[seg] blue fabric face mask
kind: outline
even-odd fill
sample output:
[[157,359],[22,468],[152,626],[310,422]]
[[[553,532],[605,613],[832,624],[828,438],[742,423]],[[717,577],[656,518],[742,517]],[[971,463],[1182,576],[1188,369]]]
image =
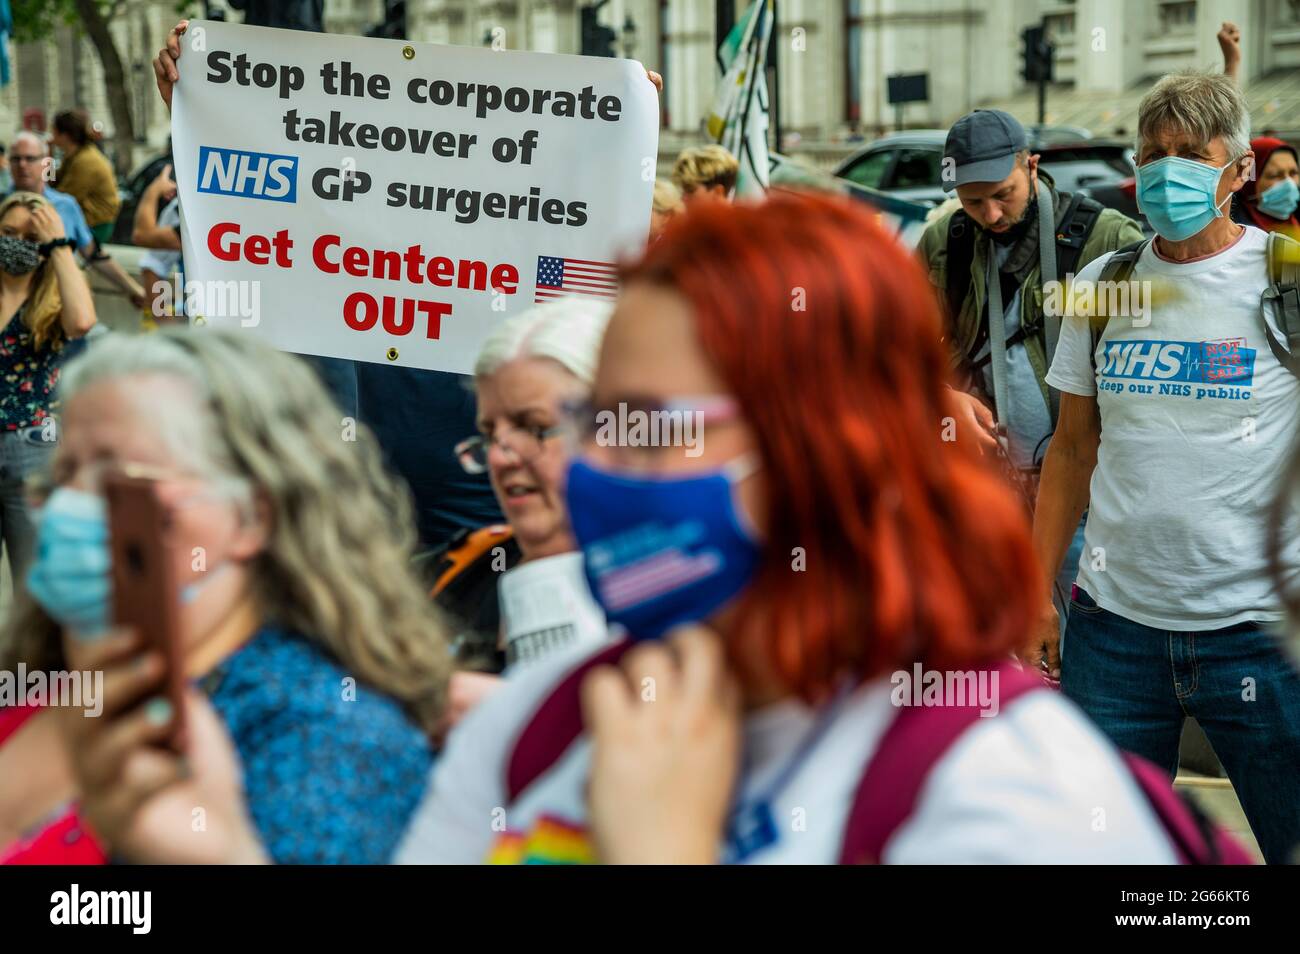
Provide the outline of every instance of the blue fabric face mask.
[[754,459],[746,454],[721,470],[687,477],[655,479],[616,475],[575,459],[568,472],[566,495],[572,529],[585,558],[585,572],[589,586],[610,622],[623,625],[633,639],[656,639],[678,624],[702,621],[745,589],[756,571],[761,552],[758,542],[743,523],[733,498],[733,485],[757,468]]
[[1274,218],[1281,220],[1289,219],[1296,209],[1297,203],[1300,199],[1300,188],[1294,180],[1288,177],[1275,184],[1259,196],[1258,207],[1261,211]]
[[39,511],[37,534],[37,554],[26,580],[29,593],[55,621],[81,638],[98,638],[109,629],[111,600],[109,535],[106,503],[100,496],[69,488],[57,488]]
[[[92,640],[103,636],[110,628],[112,617],[111,556],[106,502],[100,496],[61,486],[54,491],[39,512],[37,534],[37,555],[27,575],[27,588],[34,600],[58,623],[79,639]],[[180,603],[185,606],[196,600],[206,587],[229,566],[228,561],[220,561],[206,572],[203,578],[184,585],[180,592]]]
[[1180,157],[1166,157],[1142,166],[1137,169],[1137,196],[1139,208],[1159,235],[1170,241],[1181,241],[1196,235],[1215,219],[1223,215],[1215,199],[1222,172],[1234,164],[1237,160],[1218,168]]

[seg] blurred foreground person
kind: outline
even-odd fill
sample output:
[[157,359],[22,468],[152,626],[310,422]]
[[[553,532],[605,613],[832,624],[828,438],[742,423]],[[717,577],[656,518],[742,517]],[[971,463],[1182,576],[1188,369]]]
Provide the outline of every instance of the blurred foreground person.
[[[1172,862],[1175,853],[1120,755],[1073,706],[1033,677],[1002,665],[1037,621],[1039,583],[1025,517],[972,441],[945,442],[941,431],[954,412],[939,314],[921,268],[863,209],[840,200],[782,197],[756,207],[702,206],[675,223],[624,276],[626,285],[604,339],[590,412],[575,421],[586,440],[566,479],[569,514],[592,587],[607,616],[633,637],[596,653],[586,648],[519,674],[468,716],[454,735],[398,857],[401,862],[836,862]],[[961,670],[988,683],[981,719],[972,693],[944,746],[907,683],[923,670],[942,680]],[[681,429],[647,433],[644,424],[675,416]],[[1097,804],[1107,806],[1104,832],[1086,823]],[[791,287],[805,291],[806,311],[791,313]]]
[[[79,708],[37,711],[23,729],[38,735],[51,716],[60,721],[67,748],[30,754],[44,761],[45,789],[28,794],[28,822],[37,823],[79,795],[85,819],[117,856],[148,854],[156,860],[225,860],[230,839],[213,811],[199,832],[189,823],[195,788],[207,770],[200,749],[215,733],[234,749],[242,768],[248,822],[258,835],[256,857],[299,863],[384,863],[424,788],[431,759],[429,741],[443,710],[449,666],[443,630],[408,564],[414,539],[410,503],[381,466],[373,439],[364,430],[345,440],[338,430],[338,414],[308,366],[241,333],[166,331],[154,335],[105,338],[69,367],[62,383],[63,431],[39,522],[39,552],[12,624],[6,668],[103,670],[102,716],[88,719]],[[130,466],[165,475],[180,544],[205,557],[182,590],[186,675],[195,682],[185,711],[190,763],[148,743],[166,737],[176,713],[160,693],[164,667],[158,653],[145,653],[131,633],[111,631],[108,532],[103,491],[105,474]],[[158,806],[179,828],[134,815],[135,803],[164,789]],[[25,766],[2,765],[17,739],[0,748],[0,787],[22,783]]]
[[[1099,258],[1079,274],[1080,295],[1096,287],[1097,319],[1065,321],[1048,382],[1062,392],[1060,420],[1045,463],[1033,530],[1042,573],[1055,575],[1086,505],[1086,535],[1064,639],[1061,686],[1116,744],[1174,772],[1185,718],[1195,717],[1226,770],[1266,860],[1280,863],[1300,836],[1300,676],[1281,651],[1275,632],[1285,616],[1265,558],[1270,508],[1300,416],[1296,345],[1276,330],[1287,318],[1271,287],[1300,275],[1300,246],[1285,236],[1235,224],[1223,211],[1250,174],[1249,112],[1241,89],[1223,75],[1188,72],[1162,77],[1139,105],[1137,199],[1158,237]],[[1289,580],[1300,574],[1300,534],[1290,538],[1281,562]],[[1300,333],[1300,313],[1291,291],[1292,323]],[[1057,628],[1048,625],[1043,640],[1054,641]],[[1119,305],[1103,314],[1102,299]]]
[[[435,597],[454,622],[457,656],[465,666],[501,672],[500,649],[504,648],[505,668],[530,663],[576,644],[606,639],[604,616],[590,595],[565,508],[563,482],[571,448],[564,439],[567,406],[588,400],[601,340],[612,307],[605,302],[573,297],[540,305],[502,323],[484,343],[474,369],[479,434],[458,443],[455,453],[468,474],[488,473],[494,493],[509,522],[460,535],[440,558]],[[461,672],[453,677],[449,721],[453,722],[499,682],[487,673]]]

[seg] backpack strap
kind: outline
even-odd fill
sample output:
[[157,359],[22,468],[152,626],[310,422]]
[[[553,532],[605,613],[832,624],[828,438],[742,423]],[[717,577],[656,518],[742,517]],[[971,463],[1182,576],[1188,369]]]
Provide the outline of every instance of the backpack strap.
[[617,663],[632,646],[631,640],[622,640],[585,659],[562,680],[541,703],[522,729],[507,762],[505,785],[508,802],[512,802],[559,760],[583,730],[580,689],[582,681],[591,670],[601,665]]
[[[1128,282],[1139,258],[1146,247],[1152,240],[1144,239],[1122,248],[1113,253],[1102,269],[1098,282]],[[1090,362],[1095,376],[1096,369],[1096,350],[1111,316],[1100,307],[1090,322],[1091,338],[1092,347],[1089,352]],[[1099,295],[1096,299],[1100,302],[1103,297]]]
[[975,238],[975,227],[963,210],[958,209],[949,217],[946,248],[946,295],[951,322],[955,324],[971,284],[971,266],[973,261]]
[[1167,834],[1181,865],[1241,865],[1254,863],[1251,857],[1232,836],[1212,822],[1192,800],[1181,797],[1175,790],[1167,773],[1150,762],[1132,753],[1121,752],[1125,765]]
[[[1277,230],[1267,234],[1267,250],[1269,285],[1261,295],[1261,305],[1266,335],[1270,348],[1279,362],[1294,374],[1300,377],[1300,243]],[[1271,314],[1276,318],[1276,327],[1269,319]]]
[[[921,791],[932,769],[963,733],[982,719],[978,705],[955,706],[904,706],[886,730],[875,752],[866,765],[854,796],[841,845],[840,864],[880,863],[885,846],[896,831],[913,813]],[[1034,690],[1047,690],[1046,684],[1038,677],[1007,662],[990,669],[998,675],[998,698],[1001,711],[1018,697]]]
[[1077,192],[1072,194],[1057,228],[1057,278],[1062,282],[1075,271],[1084,245],[1104,207],[1092,198]]

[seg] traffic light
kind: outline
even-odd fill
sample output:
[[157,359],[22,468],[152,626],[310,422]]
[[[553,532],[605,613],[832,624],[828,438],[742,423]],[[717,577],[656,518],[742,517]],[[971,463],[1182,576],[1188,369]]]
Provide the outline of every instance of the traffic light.
[[1027,83],[1049,82],[1053,80],[1054,45],[1048,41],[1044,27],[1040,25],[1026,28],[1022,32],[1024,65],[1022,75]]
[[599,0],[601,1],[581,8],[581,55],[616,57],[615,43],[618,36],[613,28],[600,24],[597,19],[599,9],[609,0]]

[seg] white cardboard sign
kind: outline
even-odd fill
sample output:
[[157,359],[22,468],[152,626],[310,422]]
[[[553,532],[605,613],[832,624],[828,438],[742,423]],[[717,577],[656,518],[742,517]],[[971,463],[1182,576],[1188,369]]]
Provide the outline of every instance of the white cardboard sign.
[[613,263],[641,248],[648,230],[658,136],[658,98],[641,65],[635,61],[444,46],[193,21],[183,38],[173,102],[173,150],[181,205],[187,311],[198,325],[246,328],[286,351],[446,371],[469,372],[483,340],[501,320],[544,300],[567,295],[614,296]]

